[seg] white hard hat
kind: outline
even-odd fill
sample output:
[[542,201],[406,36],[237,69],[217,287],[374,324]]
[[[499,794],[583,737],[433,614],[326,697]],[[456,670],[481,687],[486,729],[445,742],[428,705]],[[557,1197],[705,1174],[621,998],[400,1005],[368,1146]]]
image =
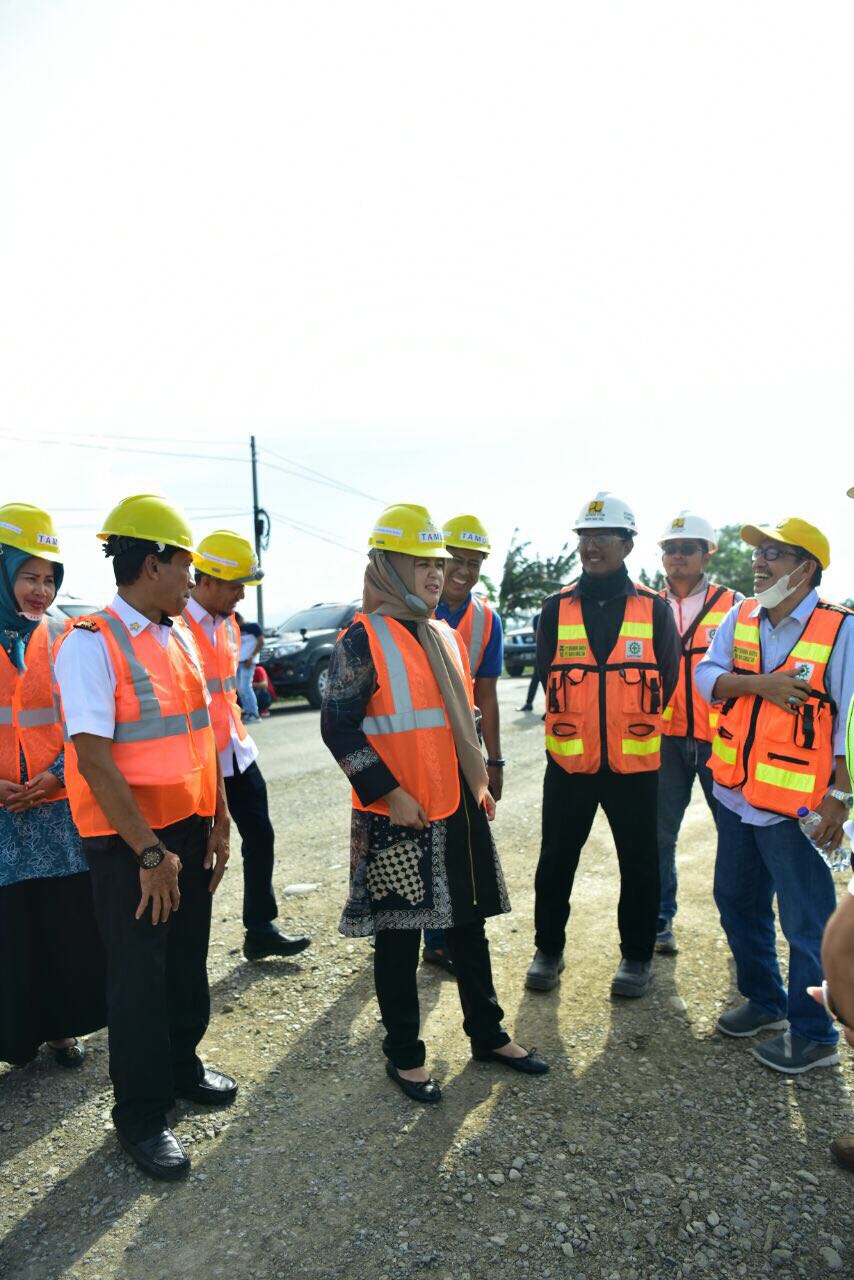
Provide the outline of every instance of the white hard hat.
[[637,532],[636,520],[633,511],[626,502],[607,491],[599,491],[593,499],[583,505],[573,527],[575,532],[591,529],[602,528],[620,529],[632,534]]
[[685,509],[679,512],[672,520],[657,542],[660,547],[667,541],[683,538],[696,539],[707,542],[710,551],[714,552],[717,548],[715,531],[708,521],[689,510]]

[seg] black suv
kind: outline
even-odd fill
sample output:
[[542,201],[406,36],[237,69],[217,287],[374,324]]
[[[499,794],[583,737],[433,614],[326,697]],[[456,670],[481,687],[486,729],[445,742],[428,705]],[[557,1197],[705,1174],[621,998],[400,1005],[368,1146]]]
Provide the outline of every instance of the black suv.
[[279,696],[304,695],[313,708],[320,708],[326,684],[328,663],[339,632],[350,624],[361,602],[344,603],[320,603],[291,616],[266,639],[257,661],[265,669]]

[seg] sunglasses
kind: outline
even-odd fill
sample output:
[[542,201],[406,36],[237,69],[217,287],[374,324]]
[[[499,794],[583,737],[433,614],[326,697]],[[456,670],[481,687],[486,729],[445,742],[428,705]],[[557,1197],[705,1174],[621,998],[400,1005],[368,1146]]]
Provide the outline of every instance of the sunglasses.
[[751,554],[751,561],[755,563],[761,558],[770,564],[782,556],[787,555],[792,556],[800,560],[805,558],[797,552],[788,548],[778,547],[767,547],[769,548],[757,547]]
[[616,541],[624,541],[626,540],[622,535],[614,533],[584,534],[580,532],[577,536],[579,546],[583,544],[597,546],[604,546]]
[[662,554],[666,556],[675,555],[691,556],[702,550],[701,546],[698,542],[692,541],[677,542],[673,541],[669,541],[662,547]]
[[827,982],[828,981],[824,980],[821,987],[823,1004],[827,1012],[831,1018],[842,1026],[850,1030],[852,1029],[846,1021],[841,1017],[832,1004]]

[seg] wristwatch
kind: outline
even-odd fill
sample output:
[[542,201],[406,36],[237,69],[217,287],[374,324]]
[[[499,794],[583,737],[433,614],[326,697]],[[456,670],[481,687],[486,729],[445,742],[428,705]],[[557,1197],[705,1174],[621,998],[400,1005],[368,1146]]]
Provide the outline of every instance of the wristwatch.
[[157,843],[144,849],[139,854],[135,853],[134,856],[139,866],[143,869],[153,869],[160,865],[164,858],[167,851],[162,842],[158,841]]
[[854,804],[854,794],[837,789],[832,789],[827,794],[831,797],[838,800],[850,808],[853,802]]

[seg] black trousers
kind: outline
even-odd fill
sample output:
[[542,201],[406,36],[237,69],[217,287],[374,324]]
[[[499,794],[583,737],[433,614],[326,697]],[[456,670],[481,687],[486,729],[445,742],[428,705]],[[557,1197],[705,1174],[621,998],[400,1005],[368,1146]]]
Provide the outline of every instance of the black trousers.
[[206,963],[211,919],[210,871],[203,869],[210,819],[191,817],[155,833],[183,862],[179,878],[181,904],[165,923],[152,924],[150,904],[140,920],[134,919],[141,895],[139,869],[128,846],[117,835],[87,838],[83,842],[90,868],[96,920],[107,954],[107,1016],[111,1076],[116,1100],[112,1115],[117,1128],[134,1143],[154,1134],[165,1124],[165,1113],[175,1105],[175,1086],[195,1084],[204,1068],[195,1051],[208,1026],[210,1006]]
[[[378,930],[375,940],[374,963],[375,986],[381,1014],[386,1030],[383,1046],[384,1055],[398,1068],[405,1070],[423,1066],[425,1059],[425,1044],[419,1037],[420,1015],[416,976],[418,966],[421,931],[417,929],[405,930]],[[455,965],[460,999],[464,1017],[463,1026],[475,1050],[490,1050],[509,1043],[510,1038],[500,1025],[504,1015],[498,1002],[493,984],[489,950],[483,919],[444,930],[445,944]]]
[[536,946],[552,957],[564,950],[572,889],[581,851],[588,838],[599,804],[604,809],[615,843],[621,878],[618,919],[622,955],[627,959],[646,961],[653,956],[660,889],[657,838],[657,773],[618,774],[605,771],[588,775],[567,773],[548,758],[544,782],[541,851],[535,878],[535,914]]
[[243,910],[243,925],[249,931],[261,929],[277,917],[278,909],[272,886],[274,859],[274,832],[269,815],[266,783],[255,761],[243,773],[239,773],[235,763],[233,776],[224,779],[229,810],[241,836],[244,885]]

